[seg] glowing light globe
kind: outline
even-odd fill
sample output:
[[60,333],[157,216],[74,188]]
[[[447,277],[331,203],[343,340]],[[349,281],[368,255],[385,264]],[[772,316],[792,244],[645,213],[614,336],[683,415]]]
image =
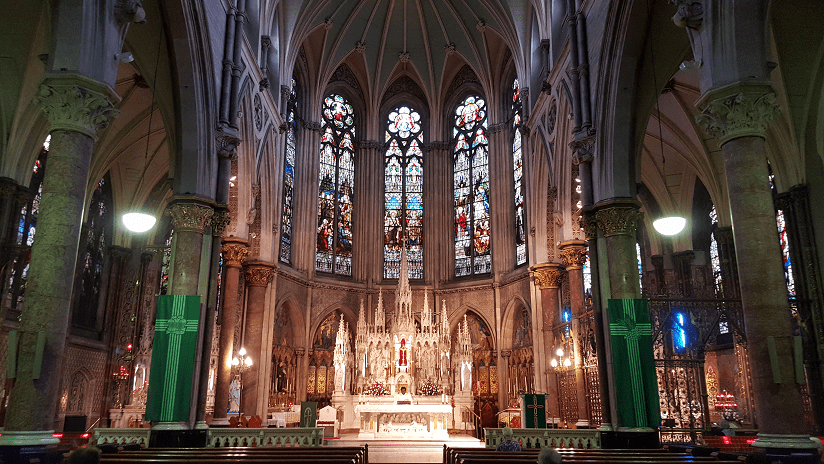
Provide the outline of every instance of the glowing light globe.
[[134,212],[129,213],[123,214],[122,219],[123,224],[126,229],[134,233],[144,233],[151,229],[156,224],[156,218],[149,214]]
[[673,216],[671,217],[667,217],[661,218],[653,222],[654,228],[661,234],[667,236],[674,236],[681,232],[685,227],[686,223],[686,219],[682,217]]

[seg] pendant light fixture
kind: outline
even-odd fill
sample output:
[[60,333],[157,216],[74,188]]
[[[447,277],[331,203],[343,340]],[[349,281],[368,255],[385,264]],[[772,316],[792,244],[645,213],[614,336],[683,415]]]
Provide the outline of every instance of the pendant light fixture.
[[[139,210],[126,212],[122,215],[121,220],[124,227],[129,231],[137,234],[144,233],[152,229],[157,222],[157,218],[153,215]],[[147,86],[151,91],[151,97],[150,112],[146,137],[147,141],[144,156],[144,165],[142,174],[140,180],[144,180],[148,164],[148,156],[150,145],[150,139],[154,108],[154,90]],[[157,86],[157,78],[161,45],[163,34],[162,27],[161,32],[158,37],[157,51],[154,75],[154,80],[151,84]],[[138,187],[141,185],[139,181]]]
[[[674,236],[680,233],[686,227],[686,218],[679,216],[664,216],[653,221],[653,226],[658,233],[665,236]],[[660,98],[661,94],[659,93],[656,99],[656,108],[658,123],[658,131],[662,162],[662,178],[668,197],[671,197],[666,177],[666,161],[664,151],[664,145],[662,133],[662,123],[660,107]],[[654,87],[658,92],[658,89],[654,58],[654,51],[650,43],[650,53]]]

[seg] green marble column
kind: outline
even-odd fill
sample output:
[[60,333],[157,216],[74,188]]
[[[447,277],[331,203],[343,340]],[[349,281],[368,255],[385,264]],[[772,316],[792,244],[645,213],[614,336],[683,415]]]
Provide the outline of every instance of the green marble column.
[[746,328],[747,348],[754,390],[754,397],[760,436],[752,446],[764,448],[786,448],[787,441],[807,439],[802,400],[796,381],[791,320],[776,227],[775,213],[768,177],[765,131],[767,125],[779,111],[775,95],[769,85],[735,84],[711,90],[696,104],[703,112],[695,119],[709,134],[719,139],[724,157],[743,310]]
[[105,128],[119,112],[113,106],[119,99],[111,88],[104,84],[76,74],[45,75],[34,102],[44,111],[50,123],[51,143],[49,157],[49,168],[43,184],[36,240],[33,245],[26,295],[20,323],[15,383],[10,395],[4,430],[0,440],[0,445],[48,444],[57,441],[51,436],[55,421],[70,310],[79,238],[94,142],[98,130]]

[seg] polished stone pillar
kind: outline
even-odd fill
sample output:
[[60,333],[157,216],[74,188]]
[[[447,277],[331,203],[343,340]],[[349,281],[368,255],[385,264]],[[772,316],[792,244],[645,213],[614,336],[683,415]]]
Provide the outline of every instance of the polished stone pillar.
[[243,264],[248,254],[248,246],[247,241],[232,237],[223,240],[224,275],[222,282],[222,300],[220,308],[219,322],[221,326],[219,345],[219,354],[217,378],[215,390],[215,401],[212,425],[228,425],[228,406],[232,373],[231,361],[234,355],[234,338],[241,298],[238,294],[240,273]]
[[583,265],[585,264],[587,255],[586,242],[579,240],[572,240],[559,243],[559,255],[567,271],[570,289],[570,299],[572,314],[572,332],[574,351],[574,363],[576,384],[578,412],[578,421],[575,426],[589,426],[589,416],[587,412],[586,381],[582,363],[582,353],[580,327],[580,317],[585,314],[583,278]]
[[544,263],[535,265],[531,269],[535,282],[541,293],[541,306],[542,322],[541,329],[543,346],[542,351],[536,350],[535,355],[536,371],[540,377],[538,385],[545,384],[545,392],[550,395],[550,401],[558,401],[557,383],[554,376],[554,372],[550,367],[549,361],[554,355],[556,349],[553,330],[554,326],[559,320],[559,313],[558,309],[559,303],[559,288],[563,278],[564,271],[559,263]]
[[66,73],[55,75],[47,74],[42,81],[35,101],[47,116],[50,124],[51,142],[49,157],[49,168],[43,183],[36,241],[32,248],[25,300],[20,323],[15,383],[10,395],[4,430],[0,440],[0,445],[52,443],[58,441],[52,437],[59,393],[82,217],[84,212],[91,157],[96,133],[107,125],[118,113],[113,104],[119,99],[111,88],[104,84],[76,74]]
[[262,329],[265,325],[264,320],[266,290],[274,275],[273,264],[261,262],[247,263],[245,270],[246,282],[248,286],[246,310],[246,316],[244,324],[244,333],[242,345],[247,350],[247,355],[252,357],[253,365],[242,375],[241,408],[242,414],[251,415],[256,414],[264,418],[266,410],[264,398],[266,397],[268,382],[261,382],[260,375],[265,372],[264,363],[270,361],[270,356],[262,357],[264,339]]
[[[598,247],[603,247],[600,256],[606,255],[606,260],[600,262],[598,270],[601,300],[601,304],[605,309],[609,299],[633,299],[640,298],[640,280],[638,275],[635,234],[637,223],[644,215],[638,211],[640,205],[634,200],[613,200],[595,205],[589,214],[598,235]],[[607,387],[602,389],[602,394],[607,393],[610,408],[602,410],[603,422],[614,428],[622,426],[617,408],[618,403],[616,395],[615,382],[616,375],[611,350],[608,313],[604,310],[602,314],[602,328],[603,338],[597,350],[603,353],[604,357],[599,356],[598,361],[606,364]],[[592,231],[587,231],[588,238]],[[606,272],[602,269],[606,266]]]
[[697,105],[703,112],[695,119],[709,134],[719,138],[725,164],[746,332],[749,362],[751,368],[759,436],[752,446],[761,449],[790,447],[787,442],[806,440],[806,430],[802,399],[798,389],[796,371],[804,367],[795,365],[793,349],[794,342],[781,256],[777,245],[775,212],[768,177],[765,127],[778,111],[775,94],[769,85],[737,84],[714,89],[703,96]]

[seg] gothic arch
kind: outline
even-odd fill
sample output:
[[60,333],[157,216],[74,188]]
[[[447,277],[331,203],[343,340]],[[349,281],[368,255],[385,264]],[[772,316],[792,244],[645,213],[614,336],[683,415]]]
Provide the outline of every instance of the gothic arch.
[[528,325],[531,326],[532,315],[532,310],[529,305],[521,295],[515,295],[507,304],[503,312],[501,331],[498,342],[500,349],[505,350],[513,348],[514,341],[517,335],[516,332],[519,328],[518,319],[520,315],[520,310],[525,310],[529,316]]

